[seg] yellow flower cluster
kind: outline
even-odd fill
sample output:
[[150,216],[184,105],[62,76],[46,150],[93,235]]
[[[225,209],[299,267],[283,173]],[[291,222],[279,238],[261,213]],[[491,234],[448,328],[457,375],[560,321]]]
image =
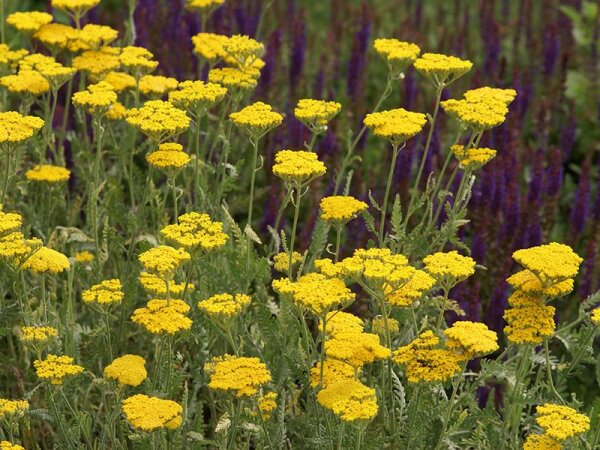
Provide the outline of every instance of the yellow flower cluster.
[[550,437],[546,435],[542,434],[535,434],[533,435],[529,435],[523,444],[523,450],[562,450],[562,445]]
[[560,283],[573,278],[578,274],[580,264],[584,261],[568,245],[552,242],[552,243],[525,249],[518,250],[513,253],[513,259],[535,275],[540,280],[544,287]]
[[207,253],[219,249],[225,245],[229,237],[223,230],[223,223],[212,221],[208,214],[193,212],[178,216],[178,223],[166,226],[160,230],[161,234],[165,239],[178,245],[184,248],[194,255],[200,251]]
[[30,78],[30,92],[34,93],[36,86],[41,90],[42,86],[40,82],[35,82],[35,75],[31,72],[36,72],[44,78],[52,89],[56,90],[76,74],[76,69],[71,67],[66,67],[57,62],[55,58],[36,53],[26,56],[19,61],[19,73],[17,77],[23,73],[27,74],[26,78]]
[[0,112],[0,148],[4,150],[10,150],[15,146],[24,142],[33,137],[44,125],[44,121],[38,117],[30,116],[25,116],[13,111],[7,112]]
[[228,355],[221,357],[214,358],[205,366],[205,370],[210,376],[209,388],[217,390],[234,391],[237,397],[246,397],[255,395],[261,386],[271,381],[271,375],[266,365],[257,358],[253,357],[239,357]]
[[373,46],[378,54],[385,58],[392,70],[396,72],[401,72],[403,71],[418,58],[421,50],[416,44],[389,38],[374,39]]
[[52,385],[62,385],[65,378],[78,375],[84,371],[84,367],[74,364],[73,363],[73,358],[65,355],[61,356],[50,354],[43,360],[35,360],[33,364],[35,368],[37,376],[41,379],[49,381]]
[[246,306],[250,304],[251,300],[250,296],[243,294],[236,294],[234,295],[226,293],[215,295],[198,303],[198,307],[206,314],[213,319],[220,321],[227,321],[238,315]]
[[274,174],[285,182],[297,186],[301,186],[308,183],[313,179],[326,174],[326,168],[324,163],[319,161],[316,153],[307,151],[281,150],[275,155],[275,163],[272,168]]
[[19,417],[23,415],[29,408],[29,402],[26,400],[12,400],[0,398],[0,420],[5,420],[10,418]]
[[231,113],[229,117],[237,126],[251,136],[257,138],[262,136],[281,124],[283,120],[283,116],[272,110],[271,106],[262,102],[257,102],[244,108],[238,112]]
[[145,366],[145,359],[137,355],[126,354],[113,360],[109,365],[105,367],[103,374],[106,379],[112,379],[117,381],[120,385],[124,385],[136,387],[140,385],[147,377],[147,372]]
[[190,119],[184,111],[174,107],[171,103],[159,100],[147,101],[141,108],[132,108],[127,111],[126,117],[126,121],[154,141],[159,144],[171,139],[187,130],[190,125]]
[[422,259],[425,266],[425,271],[439,282],[440,284],[452,286],[457,283],[466,279],[475,273],[475,266],[476,262],[470,257],[461,255],[456,251],[446,252],[438,252]]
[[[111,86],[113,91],[118,92],[123,90],[122,85],[124,84],[134,88],[135,80],[130,75],[113,71],[120,66],[120,62],[118,54],[118,49],[111,47],[105,47],[98,50],[92,50],[84,52],[73,59],[73,67],[81,71],[85,72],[93,77],[106,82]],[[133,85],[127,85],[131,83],[133,81]]]
[[222,68],[217,68],[209,70],[208,81],[212,83],[217,83],[222,85],[228,89],[236,89],[249,90],[257,86],[256,74],[253,72],[230,67],[226,67]]
[[175,299],[168,300],[158,299],[153,299],[148,302],[146,307],[135,309],[131,317],[133,322],[143,326],[149,332],[156,335],[165,334],[173,335],[178,332],[191,329],[192,321],[185,314],[191,309],[184,301]]
[[325,131],[327,123],[341,111],[341,104],[336,102],[311,99],[300,99],[297,104],[296,108],[294,110],[294,114],[297,119],[303,123],[314,133],[321,133]]
[[96,6],[100,3],[100,0],[51,0],[51,7],[71,12],[78,15],[82,15],[86,11]]
[[363,121],[364,125],[373,130],[374,135],[387,139],[395,146],[399,145],[419,133],[423,128],[427,121],[425,114],[408,111],[402,108],[396,109],[372,113],[368,114]]
[[213,64],[224,58],[225,52],[223,47],[228,38],[228,36],[211,33],[200,33],[192,37],[192,42],[194,46],[194,52],[198,55],[207,60]]
[[449,349],[456,350],[463,356],[465,360],[469,360],[475,357],[488,355],[496,351],[499,347],[497,343],[497,334],[482,323],[467,321],[457,321],[443,332],[448,338],[446,345]]
[[148,50],[146,48],[133,46],[128,46],[121,49],[119,60],[122,66],[127,70],[133,73],[137,76],[149,73],[155,70],[158,66],[158,62],[153,60],[154,55]]
[[77,252],[74,257],[75,257],[75,261],[79,263],[89,263],[93,261],[94,259],[94,255],[90,252],[86,250],[86,251]]
[[47,326],[25,326],[21,328],[21,333],[18,338],[23,342],[40,343],[44,343],[57,337],[58,337],[58,331],[56,328]]
[[[98,63],[94,66],[89,66],[95,68],[94,70],[100,69],[98,73],[102,74],[106,73],[102,79],[104,81],[110,84],[115,92],[119,93],[127,90],[135,88],[136,84],[135,78],[127,73],[115,71],[107,67],[112,65],[112,63],[100,68]],[[108,55],[117,59],[117,67],[119,63],[117,56]],[[97,61],[97,58],[90,58],[90,62]],[[87,52],[81,55],[87,55]],[[110,70],[107,74],[107,69]]]
[[228,64],[236,66],[242,70],[246,69],[252,66],[255,60],[261,57],[264,51],[264,45],[261,43],[245,35],[233,35],[223,43],[223,51],[226,53],[224,58]]
[[278,395],[276,392],[269,392],[258,399],[258,407],[265,421],[270,418],[270,414],[277,408],[277,402],[276,402]]
[[0,441],[0,450],[25,450],[25,448],[20,445],[16,444],[13,444],[8,441]]
[[[273,256],[273,266],[275,270],[282,273],[286,273],[289,268],[289,254],[286,252],[281,252]],[[292,254],[292,266],[294,266],[302,261],[303,257],[299,252],[294,251]]]
[[537,424],[543,429],[546,436],[561,442],[578,435],[584,433],[590,429],[590,419],[586,416],[577,412],[576,410],[567,406],[547,403],[536,408],[537,415],[536,420]]
[[553,335],[555,330],[555,322],[554,320],[555,308],[544,303],[543,297],[537,295],[533,295],[517,290],[507,299],[512,308],[504,310],[504,318],[508,325],[504,328],[504,332],[510,342],[521,344],[525,343],[536,344],[540,344],[544,339]]
[[425,293],[435,286],[436,280],[424,271],[416,269],[413,275],[408,282],[394,290],[388,289],[386,293],[386,301],[392,305],[402,307],[407,307],[412,306],[414,302],[420,300],[425,294]]
[[465,98],[460,100],[453,99],[445,100],[440,103],[445,112],[453,117],[460,122],[466,127],[479,132],[495,127],[501,124],[505,121],[508,110],[508,106],[515,97],[511,94],[516,92],[511,89],[482,88],[472,91],[468,91],[464,94]]
[[2,211],[2,207],[0,204],[0,234],[5,234],[5,233],[17,230],[22,226],[23,221],[22,216],[16,213],[9,213]]
[[186,0],[186,5],[185,3],[186,8],[197,11],[197,12],[204,13],[220,6],[224,3],[224,0]]
[[329,277],[343,277],[367,286],[373,289],[390,293],[406,284],[413,276],[416,270],[408,264],[408,260],[404,255],[394,254],[388,249],[370,248],[372,249],[357,249],[352,256],[334,264],[330,259],[315,260],[315,266],[320,272]]
[[144,253],[140,254],[138,258],[140,262],[148,272],[152,273],[164,279],[170,279],[175,271],[183,264],[190,260],[190,254],[183,249],[176,249],[169,246],[162,245],[148,250]]
[[44,246],[42,246],[25,261],[22,265],[22,269],[28,269],[36,273],[60,273],[70,268],[70,263],[68,259],[64,254]]
[[316,366],[310,370],[310,385],[314,388],[321,386],[321,388],[325,388],[339,381],[346,380],[350,380],[355,378],[355,371],[354,367],[342,361],[334,359],[325,359],[323,366],[323,379],[322,384],[320,378],[320,363],[317,362]]
[[[139,279],[142,286],[146,292],[158,298],[166,298],[167,290],[166,281],[153,274],[146,272],[141,272]],[[169,282],[169,298],[180,298],[186,288],[184,283],[176,284],[178,283]],[[194,290],[194,285],[192,284],[188,284],[188,290]]]
[[146,75],[139,80],[139,88],[141,93],[154,98],[160,98],[178,87],[178,82],[175,78],[162,76]]
[[134,427],[145,432],[152,432],[164,428],[170,430],[178,429],[182,423],[182,414],[183,410],[182,406],[173,401],[149,396],[142,394],[137,394],[124,400],[122,408],[124,414],[129,423]]
[[108,112],[117,101],[117,94],[112,89],[112,85],[105,82],[101,82],[96,84],[88,86],[86,90],[74,93],[72,97],[73,104],[86,110],[90,115],[97,116],[102,116]]
[[469,71],[473,66],[472,62],[455,57],[441,54],[429,53],[425,53],[414,62],[414,66],[417,71],[433,80],[437,85],[448,84],[455,80]]
[[355,296],[346,286],[342,280],[337,278],[330,278],[324,275],[315,273],[311,273],[300,277],[295,283],[288,278],[285,278],[273,281],[272,285],[274,290],[281,295],[292,299],[297,305],[310,311],[316,316],[321,317],[326,313],[339,306],[349,304],[354,300]]
[[71,44],[77,41],[79,34],[78,30],[70,26],[57,23],[51,23],[41,27],[34,33],[33,37],[39,41],[52,51],[56,52],[62,50],[70,50]]
[[355,370],[360,368],[375,361],[389,358],[391,354],[390,349],[381,345],[379,336],[375,334],[348,330],[349,331],[338,331],[329,339],[325,343],[325,352],[328,358],[342,361],[352,366]]
[[164,172],[169,177],[175,177],[179,171],[189,163],[191,159],[189,155],[183,151],[183,146],[175,143],[164,143],[159,145],[159,149],[151,153],[146,156],[147,162],[152,166]]
[[377,398],[374,390],[364,385],[360,382],[356,380],[342,380],[327,386],[317,394],[317,401],[324,407],[330,410],[342,420],[346,422],[369,421],[377,415],[378,409]]
[[72,52],[87,51],[91,50],[95,51],[107,46],[118,38],[118,31],[108,26],[93,24],[87,24],[80,30],[77,33],[76,39],[71,41],[69,44],[69,50]]
[[371,331],[381,336],[385,336],[388,330],[391,334],[398,333],[400,328],[398,320],[391,318],[385,319],[381,317],[377,317],[372,320],[371,325]]
[[26,34],[32,34],[44,25],[49,24],[53,19],[52,15],[44,12],[34,11],[29,11],[27,12],[16,12],[9,15],[6,19],[7,24]]
[[197,80],[195,81],[188,80],[179,83],[176,90],[169,92],[169,100],[175,107],[189,112],[193,114],[197,120],[203,116],[210,108],[221,102],[227,93],[227,88],[215,83],[205,82]]
[[492,149],[483,147],[481,148],[470,148],[466,149],[463,145],[458,144],[451,147],[452,152],[457,159],[460,167],[464,170],[474,171],[481,168],[495,157],[497,152]]
[[0,78],[0,84],[11,92],[16,94],[37,96],[45,93],[49,91],[50,85],[46,79],[38,72],[33,70],[21,70],[18,74],[5,76]]
[[108,279],[110,280],[105,280],[98,284],[94,285],[89,289],[82,292],[82,300],[86,303],[96,303],[100,305],[109,305],[119,303],[123,300],[124,296],[122,289],[122,284],[120,280],[116,279]]
[[463,360],[462,356],[455,352],[442,347],[440,340],[432,331],[429,330],[424,332],[417,338],[407,345],[399,348],[394,352],[393,361],[404,366],[407,378],[410,383],[429,382],[443,382],[451,378],[460,371],[459,363]]
[[[348,333],[361,333],[364,329],[364,324],[360,318],[352,314],[339,311],[332,311],[327,314],[327,321],[325,330],[328,336],[336,337],[336,336]],[[320,328],[322,331],[322,321],[320,324]]]
[[369,206],[364,202],[360,201],[350,196],[331,196],[323,198],[320,202],[321,217],[324,221],[336,224],[343,224],[355,218],[360,213],[366,210]]
[[5,44],[0,44],[0,67],[3,71],[16,68],[16,63],[30,52],[24,49],[14,50],[16,51],[11,50],[9,46]]
[[52,184],[57,183],[65,182],[69,180],[71,171],[63,167],[50,165],[38,165],[24,174],[26,178],[31,181],[43,182]]
[[22,223],[22,218],[19,214],[13,213],[7,213],[2,210],[2,205],[0,205],[0,258],[3,258],[9,264],[19,267],[24,262],[36,251],[42,246],[42,241],[38,239],[26,239],[24,235],[20,230]]
[[591,313],[591,320],[594,325],[599,326],[600,326],[600,307],[596,307]]

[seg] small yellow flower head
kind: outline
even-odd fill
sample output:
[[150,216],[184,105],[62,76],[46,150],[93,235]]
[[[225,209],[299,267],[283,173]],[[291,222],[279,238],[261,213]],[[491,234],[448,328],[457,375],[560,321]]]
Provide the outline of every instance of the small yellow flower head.
[[0,441],[0,450],[25,450],[25,448],[20,445],[16,444],[13,444],[8,441]]
[[9,91],[16,94],[38,96],[49,91],[50,85],[46,78],[43,77],[38,71],[30,70],[21,70],[17,75],[7,75],[0,78],[0,85],[4,86]]
[[224,58],[226,54],[223,47],[229,38],[228,36],[210,33],[200,33],[192,37],[192,42],[194,46],[194,52],[201,57],[213,64]]
[[142,326],[149,332],[156,335],[168,334],[173,335],[178,332],[191,329],[192,321],[185,314],[191,309],[184,301],[175,299],[168,300],[158,299],[153,299],[148,302],[146,307],[135,309],[131,317],[132,321]]
[[172,278],[173,273],[183,264],[190,260],[190,254],[183,249],[176,249],[170,246],[160,245],[162,246],[155,247],[139,255],[138,259],[143,266],[147,271],[156,275],[164,279],[168,278]]
[[34,360],[34,365],[38,378],[48,381],[54,385],[62,385],[65,378],[78,375],[84,371],[84,367],[74,364],[73,363],[73,358],[65,355],[61,356],[50,354],[43,360]]
[[241,68],[251,66],[254,61],[262,56],[264,52],[264,45],[261,43],[245,35],[233,35],[223,43],[223,49],[226,55],[229,59],[228,62]]
[[417,59],[421,51],[419,47],[415,44],[394,39],[386,38],[388,39],[374,39],[373,46],[376,52],[384,58],[393,72],[397,73],[401,73],[411,64]]
[[584,433],[590,429],[590,419],[586,416],[577,412],[576,410],[567,406],[546,403],[546,404],[538,406],[536,410],[537,414],[536,421],[539,426],[544,430],[547,436],[561,442],[578,435]]
[[12,400],[0,398],[0,420],[14,419],[22,417],[29,408],[29,402],[26,400]]
[[551,242],[553,243],[515,251],[512,258],[527,269],[535,274],[545,286],[557,283],[576,276],[579,270],[579,266],[584,261],[567,245]]
[[22,264],[22,269],[28,269],[35,273],[51,273],[55,274],[60,273],[70,268],[70,263],[68,258],[64,254],[44,246],[42,246]]
[[241,90],[250,90],[256,87],[257,83],[255,72],[238,69],[238,68],[225,67],[223,68],[219,68],[211,69],[208,74],[208,82],[220,84],[230,90],[240,89]]
[[474,171],[481,168],[495,157],[497,152],[495,150],[488,148],[473,148],[467,149],[462,145],[457,144],[451,147],[451,151],[458,160],[460,168],[464,170]]
[[230,119],[241,129],[249,135],[255,137],[261,137],[273,129],[281,124],[283,120],[283,116],[278,113],[273,111],[271,106],[262,102],[257,102],[244,108],[241,111],[229,114]]
[[[326,333],[327,335],[335,338],[337,336],[349,334],[361,334],[364,330],[364,324],[360,318],[352,314],[339,311],[332,311],[327,314]],[[323,323],[320,320],[320,330],[322,330]]]
[[342,280],[335,278],[329,278],[321,274],[312,273],[300,277],[295,283],[286,278],[272,281],[273,289],[281,295],[286,297],[290,297],[297,305],[310,311],[316,316],[321,317],[326,313],[339,306],[350,304],[355,298],[355,294],[350,291]]
[[51,0],[51,6],[54,8],[63,10],[72,14],[79,17],[83,15],[90,9],[96,6],[100,3],[100,0]]
[[414,62],[414,66],[417,71],[431,79],[438,86],[442,84],[448,85],[469,71],[473,65],[469,60],[462,60],[456,57],[432,53],[425,53]]
[[[162,299],[166,298],[167,290],[166,282],[156,275],[146,272],[141,272],[139,278],[140,283],[146,292],[152,295],[156,298]],[[185,284],[183,283],[178,284],[171,281],[169,284],[169,298],[180,298],[185,289]],[[194,284],[188,284],[188,292],[194,289]]]
[[77,33],[77,38],[69,43],[69,51],[74,52],[94,50],[94,51],[107,46],[115,40],[118,36],[118,31],[108,26],[93,24],[87,24]]
[[75,261],[78,263],[85,264],[89,263],[93,261],[95,257],[94,256],[91,252],[87,251],[80,251],[82,252],[77,252],[75,255]]
[[119,303],[123,300],[124,296],[122,289],[122,283],[117,279],[108,279],[110,280],[105,280],[98,284],[94,285],[89,289],[82,292],[82,299],[86,304],[95,303],[102,305],[110,305]]
[[14,69],[19,61],[25,56],[29,54],[28,50],[22,49],[12,51],[8,45],[4,44],[0,44],[0,68],[7,71],[10,69]]
[[562,445],[550,437],[544,434],[538,434],[534,435],[529,435],[523,444],[523,450],[562,450]]
[[[135,88],[136,84],[135,78],[128,74],[123,72],[119,72],[112,70],[106,74],[102,80],[110,84],[115,92],[119,93]],[[103,68],[99,73],[105,73],[107,69]],[[118,57],[114,56],[117,60],[118,65]]]
[[112,121],[117,121],[125,119],[126,113],[127,110],[123,104],[117,101],[112,106],[108,112],[103,116]]
[[[281,252],[273,256],[273,262],[275,270],[281,273],[287,273],[289,266],[289,254],[286,252]],[[303,257],[299,252],[294,251],[292,255],[292,267],[298,264],[302,261]]]
[[339,360],[344,362],[350,365],[356,369],[360,368],[377,360],[386,359],[390,357],[391,353],[390,349],[380,344],[380,338],[377,334],[349,331],[351,332],[338,332],[330,339],[325,342],[325,352],[328,358]]
[[258,407],[264,419],[267,420],[269,419],[271,414],[277,407],[277,402],[276,402],[278,395],[276,392],[269,392],[261,396],[258,400]]
[[510,277],[505,280],[514,288],[529,294],[538,295],[544,294],[552,298],[563,296],[571,292],[574,287],[574,279],[568,279],[552,284],[548,284],[544,285],[534,273],[528,270],[522,270],[510,276]]
[[[47,81],[50,87],[55,91],[76,74],[76,69],[70,67],[66,67],[57,62],[55,58],[36,53],[26,56],[19,61],[19,76],[23,73],[29,74],[25,77],[35,77],[32,72],[37,72]],[[34,86],[33,80],[29,82]],[[33,91],[33,88],[29,90]]]
[[170,430],[174,430],[180,427],[182,423],[182,415],[183,407],[174,401],[162,399],[141,394],[137,394],[128,398],[123,401],[122,409],[128,422],[135,428],[145,432],[151,432],[164,428]]
[[443,382],[451,378],[460,371],[459,361],[462,361],[462,357],[456,353],[441,347],[440,339],[431,331],[429,330],[422,334],[411,343],[396,350],[393,357],[393,361],[404,366],[407,378],[410,383],[429,382]]
[[119,56],[120,61],[122,66],[129,71],[136,74],[146,74],[150,73],[156,69],[158,65],[158,62],[153,60],[154,55],[149,51],[142,47],[128,46],[123,48]]
[[385,336],[387,333],[386,328],[387,324],[387,329],[391,334],[398,333],[400,328],[398,320],[392,318],[388,318],[387,321],[381,317],[377,317],[372,320],[371,327],[372,332],[377,334],[380,336]]
[[48,48],[55,51],[62,50],[68,50],[71,43],[72,42],[78,39],[79,33],[75,28],[67,25],[56,23],[50,23],[41,27],[34,33],[33,37],[39,41]]
[[31,181],[54,184],[68,181],[70,177],[71,171],[63,167],[50,165],[38,165],[24,174],[26,178]]
[[87,87],[87,89],[73,94],[72,99],[74,106],[85,109],[90,115],[97,116],[102,116],[106,114],[117,101],[117,94],[112,89],[112,85],[105,82],[101,82]]
[[593,311],[592,309],[591,315],[590,317],[593,324],[597,326],[600,326],[600,307],[596,307]]
[[297,186],[301,186],[326,173],[326,168],[324,163],[318,160],[318,155],[313,152],[297,150],[280,150],[275,157],[275,163],[272,168],[274,175],[280,178],[286,183]]
[[185,6],[186,8],[199,13],[205,13],[210,12],[224,4],[224,0],[186,0]]
[[354,380],[343,380],[335,383],[331,384],[317,394],[317,401],[324,407],[330,410],[342,420],[345,422],[362,422],[369,421],[377,415],[378,407],[376,394],[374,389],[369,388],[358,381]]
[[501,124],[505,121],[508,110],[508,105],[512,102],[517,92],[509,88],[505,90],[493,88],[486,87],[468,91],[464,94],[465,98],[460,100],[450,99],[440,103],[445,112],[453,117],[460,122],[466,127],[479,132],[495,127]]
[[336,224],[343,224],[357,217],[358,214],[366,210],[369,206],[364,202],[360,201],[350,196],[332,196],[321,199],[320,203],[321,211],[321,217],[324,221]]
[[4,234],[18,230],[22,226],[23,220],[21,215],[16,213],[10,213],[2,211],[2,207],[0,204],[0,236],[6,235]]
[[42,26],[50,23],[53,19],[52,15],[44,12],[34,11],[27,12],[16,12],[9,15],[6,19],[6,23],[21,32],[30,35],[39,30]]
[[[123,83],[134,83],[131,87],[135,87],[135,79],[129,75],[125,74],[120,74],[118,80],[116,75],[112,75],[109,79],[109,75],[120,66],[120,62],[117,49],[110,47],[106,47],[99,50],[92,50],[84,52],[73,59],[73,67],[90,75],[109,84],[114,92],[120,92],[124,89],[120,89]],[[130,76],[123,81],[124,76]]]
[[158,150],[147,155],[146,158],[147,162],[152,166],[164,172],[169,177],[173,177],[190,162],[191,159],[189,155],[183,151],[183,147],[179,144],[173,143],[165,143],[160,145]]
[[554,320],[555,308],[551,306],[545,305],[542,297],[529,294],[522,291],[517,291],[510,296],[508,300],[513,308],[504,310],[504,318],[508,325],[504,328],[504,332],[510,342],[518,344],[541,344],[543,340],[552,336],[555,331],[555,322]]
[[176,136],[186,131],[190,125],[190,119],[184,111],[174,107],[171,103],[159,100],[147,101],[141,108],[132,108],[127,111],[126,121],[152,140],[159,144],[172,139]]
[[15,146],[21,144],[34,136],[44,125],[44,121],[38,117],[30,116],[23,116],[17,112],[12,111],[0,112],[0,149],[11,149]]
[[446,344],[449,349],[457,350],[464,356],[465,360],[469,360],[475,357],[488,355],[496,351],[499,347],[497,343],[497,334],[488,328],[485,324],[468,321],[457,321],[449,328],[443,331],[448,339]]
[[325,359],[323,366],[323,382],[321,386],[320,369],[320,362],[317,362],[315,366],[310,371],[310,385],[314,388],[319,387],[324,388],[339,381],[355,379],[355,368],[348,364],[342,361],[334,359]]
[[218,249],[224,246],[229,238],[227,234],[223,231],[223,224],[220,222],[212,221],[209,215],[195,212],[191,212],[178,217],[178,223],[166,226],[160,232],[165,239],[186,249],[190,252],[194,254],[200,251],[207,253]]
[[446,252],[438,252],[428,256],[423,259],[425,270],[428,273],[440,283],[454,285],[466,279],[475,273],[474,267],[476,263],[471,257],[460,255],[457,251]]
[[422,130],[427,121],[425,114],[408,111],[402,108],[368,114],[363,121],[364,125],[373,130],[375,135],[389,140],[393,145],[399,145],[416,135]]
[[488,87],[481,87],[464,92],[464,98],[471,102],[481,102],[483,103],[491,101],[502,103],[506,106],[510,105],[517,95],[517,92],[513,89],[504,89]]
[[202,81],[185,81],[178,84],[177,90],[169,91],[169,101],[177,108],[190,112],[197,120],[205,115],[209,109],[222,101],[227,92],[227,88],[215,83],[206,83]]
[[58,337],[58,331],[56,328],[47,326],[25,326],[21,328],[21,333],[18,338],[23,342],[28,343],[38,343],[43,344]]
[[246,306],[250,304],[251,300],[250,296],[243,294],[236,294],[234,295],[225,293],[215,295],[205,300],[200,301],[198,304],[199,309],[200,309],[211,318],[221,321],[227,321],[238,315]]
[[271,381],[271,375],[266,365],[257,358],[253,357],[238,357],[227,355],[216,358],[205,367],[205,371],[209,372],[210,380],[208,387],[215,390],[234,391],[237,398],[255,395],[261,386]]
[[310,99],[300,99],[294,111],[294,114],[297,119],[303,123],[314,133],[319,134],[326,131],[328,122],[340,112],[341,108],[341,104],[336,102]]
[[15,231],[0,237],[0,257],[6,260],[10,264],[15,265],[19,268],[23,268],[21,264],[42,247],[42,241],[38,239],[26,239],[22,232],[18,231]]
[[424,271],[420,270],[416,270],[409,281],[395,290],[387,290],[386,295],[386,301],[392,305],[402,307],[407,307],[412,306],[414,302],[420,300],[428,291],[434,287],[436,280]]
[[147,372],[145,366],[145,359],[137,355],[126,354],[113,360],[112,363],[105,367],[104,372],[104,377],[107,379],[115,379],[120,385],[124,385],[136,387],[140,385],[147,377]]
[[147,96],[154,98],[159,98],[177,88],[178,82],[175,78],[151,75],[145,75],[140,79],[139,86],[140,91]]

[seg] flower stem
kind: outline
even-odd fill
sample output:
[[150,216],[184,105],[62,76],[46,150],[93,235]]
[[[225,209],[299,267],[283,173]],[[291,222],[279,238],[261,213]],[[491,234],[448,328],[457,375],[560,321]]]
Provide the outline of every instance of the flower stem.
[[292,272],[293,264],[293,253],[294,249],[297,226],[299,213],[299,209],[301,197],[301,186],[295,186],[296,193],[294,217],[289,250],[289,260],[288,275],[289,279],[293,281],[295,277],[294,277]]
[[549,382],[550,389],[554,396],[564,405],[564,401],[563,399],[556,389],[554,382],[553,383],[552,370],[550,360],[550,354],[548,342],[548,339],[544,339],[544,345],[545,361],[547,378],[548,384]]
[[385,193],[384,198],[382,205],[380,226],[378,239],[380,247],[384,245],[384,234],[386,218],[387,206],[389,201],[389,197],[391,186],[393,180],[393,176],[396,164],[397,157],[399,152],[398,148],[398,144],[393,144],[392,151],[392,159],[388,175]]
[[340,251],[341,239],[343,227],[342,225],[337,225],[336,228],[336,237],[335,258],[335,262],[337,263],[339,259]]

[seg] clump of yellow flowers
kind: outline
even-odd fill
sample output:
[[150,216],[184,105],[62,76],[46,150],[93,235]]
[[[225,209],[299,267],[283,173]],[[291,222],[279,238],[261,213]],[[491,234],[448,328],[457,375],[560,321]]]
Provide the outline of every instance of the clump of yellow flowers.
[[215,358],[205,365],[204,370],[208,373],[210,380],[208,387],[215,390],[232,391],[238,398],[251,396],[255,395],[260,387],[271,381],[271,375],[266,365],[257,358],[253,357],[240,357],[228,355]]
[[104,368],[104,377],[107,379],[112,379],[117,381],[120,385],[124,385],[136,387],[140,385],[147,377],[147,372],[145,366],[146,362],[142,356],[127,354],[113,360],[109,365]]
[[145,432],[152,432],[164,428],[170,430],[178,429],[182,423],[182,414],[183,410],[182,406],[173,401],[149,396],[142,394],[137,394],[124,400],[122,408],[126,418],[133,427]]
[[33,363],[38,377],[49,382],[54,385],[62,385],[66,378],[78,375],[84,371],[83,367],[73,363],[73,358],[65,355],[61,356],[50,354],[43,360],[37,360]]

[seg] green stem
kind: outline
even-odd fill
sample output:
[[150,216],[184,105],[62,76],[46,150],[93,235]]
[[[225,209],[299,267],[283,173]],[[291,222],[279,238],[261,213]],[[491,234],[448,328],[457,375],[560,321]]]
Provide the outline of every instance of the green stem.
[[319,384],[322,389],[323,386],[324,371],[325,353],[326,329],[327,321],[327,313],[325,312],[322,319],[321,339],[320,360],[320,379]]
[[46,275],[42,273],[41,282],[41,301],[42,315],[45,324],[48,324],[47,307],[46,285]]
[[461,368],[459,375],[455,379],[452,384],[453,391],[447,407],[443,422],[443,429],[435,449],[436,450],[440,449],[444,438],[447,431],[452,412],[454,408],[454,403],[456,399],[457,395],[467,364],[467,362],[464,362]]
[[253,206],[255,183],[256,167],[258,152],[258,145],[259,139],[249,138],[253,148],[252,160],[251,171],[250,192],[248,210],[247,225],[252,228],[252,222]]
[[548,339],[544,339],[544,348],[545,358],[546,372],[548,381],[551,391],[558,400],[564,405],[564,401],[563,399],[556,389],[555,385],[553,381],[551,364],[550,359],[550,354],[548,342]]
[[3,176],[2,185],[2,194],[0,198],[0,204],[4,204],[6,196],[8,189],[8,185],[10,174],[10,170],[12,163],[12,153],[10,150],[7,154],[7,157],[5,163],[6,164]]
[[568,378],[573,369],[575,369],[584,355],[588,347],[589,342],[592,340],[596,333],[597,328],[595,326],[591,326],[588,333],[585,337],[577,353],[571,362],[566,370],[558,374],[557,383],[560,383],[563,379]]
[[70,109],[71,102],[71,98],[73,87],[73,76],[67,81],[67,89],[65,99],[64,109],[62,118],[60,131],[59,135],[60,141],[58,152],[64,160],[64,154],[63,150],[66,137],[66,131]]
[[380,246],[384,246],[384,232],[386,219],[387,207],[389,200],[389,196],[391,187],[398,154],[399,154],[398,145],[394,143],[392,146],[392,159],[388,175],[385,193],[383,202],[382,206],[380,228],[378,237]]
[[236,435],[238,430],[239,420],[241,415],[242,405],[243,400],[239,397],[235,412],[233,418],[231,430],[231,434],[229,435],[227,445],[227,449],[234,448],[235,444]]
[[299,209],[301,197],[301,186],[295,186],[296,193],[295,208],[293,224],[290,243],[289,252],[289,258],[288,277],[293,282],[294,278],[292,271],[293,267],[293,253],[294,249],[297,226],[299,213]]
[[435,329],[436,333],[440,331],[440,329],[442,322],[444,318],[444,314],[446,309],[447,301],[448,301],[449,289],[445,287],[443,288],[444,296],[442,306],[436,323],[436,327]]
[[106,328],[106,332],[107,342],[109,354],[110,361],[114,360],[113,359],[113,351],[111,335],[111,329],[109,315],[108,311],[105,311],[103,315]]
[[269,449],[273,449],[274,447],[269,434],[264,418],[257,399],[256,401],[256,405],[261,424],[268,446]]
[[340,251],[341,241],[343,226],[341,225],[337,225],[336,228],[336,237],[335,258],[335,262],[337,263],[339,259]]
[[0,0],[0,43],[4,44],[6,42],[5,29],[5,4],[4,0]]
[[360,450],[362,447],[363,437],[364,431],[364,427],[362,426],[360,426],[358,430],[357,440],[356,445],[356,450]]
[[59,411],[51,388],[49,386],[49,395],[55,417],[55,420],[58,425],[59,433],[67,448],[74,448],[66,431],[63,424],[62,418]]
[[515,444],[517,440],[519,428],[518,426],[520,417],[521,407],[519,399],[523,380],[526,371],[528,359],[530,355],[530,350],[529,346],[525,345],[522,350],[522,353],[517,366],[515,378],[515,383],[508,403],[507,404],[509,408],[508,412],[504,420],[504,431],[510,433],[512,427],[516,429],[514,431],[515,435]]
[[416,388],[415,397],[415,401],[414,406],[412,410],[407,429],[406,444],[406,450],[410,450],[411,435],[418,410],[421,397],[421,385],[419,384]]
[[337,448],[338,450],[342,450],[343,448],[343,442],[345,434],[345,423],[346,422],[342,421],[339,430],[338,441]]

